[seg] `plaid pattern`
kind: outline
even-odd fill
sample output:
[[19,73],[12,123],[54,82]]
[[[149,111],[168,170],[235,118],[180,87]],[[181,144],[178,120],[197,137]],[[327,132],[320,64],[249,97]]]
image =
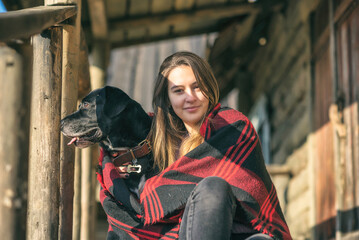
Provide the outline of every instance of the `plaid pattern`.
[[124,184],[123,180],[119,178],[117,171],[111,162],[110,158],[103,154],[100,160],[102,172],[97,176],[102,186],[101,195],[101,202],[108,216],[109,228],[109,239],[177,239],[181,218],[185,204],[191,192],[200,180],[209,176],[217,176],[222,178],[230,184],[237,199],[236,221],[247,224],[259,232],[267,234],[276,239],[291,239],[290,233],[283,216],[278,200],[275,188],[266,169],[263,159],[259,140],[256,132],[249,120],[241,113],[229,108],[221,108],[219,103],[205,120],[200,130],[201,135],[205,137],[205,142],[178,160],[158,175],[147,180],[140,197],[140,211],[136,212],[128,198],[130,194]]

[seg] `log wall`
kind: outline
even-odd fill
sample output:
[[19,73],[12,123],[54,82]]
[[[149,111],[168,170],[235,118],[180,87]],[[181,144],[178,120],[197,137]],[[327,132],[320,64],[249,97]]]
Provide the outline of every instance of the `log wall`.
[[283,165],[290,170],[287,176],[272,172],[272,178],[277,190],[286,219],[294,239],[311,239],[312,222],[311,218],[313,209],[310,199],[314,198],[310,180],[313,174],[309,159],[308,137],[311,131],[311,93],[312,75],[311,56],[312,52],[311,25],[310,13],[317,7],[317,1],[289,1],[288,6],[281,12],[275,13],[271,19],[267,37],[268,45],[258,48],[249,66],[249,71],[252,75],[253,81],[252,99],[255,101],[265,94],[269,103],[269,119],[271,127],[271,134],[269,143],[271,155],[271,164]]

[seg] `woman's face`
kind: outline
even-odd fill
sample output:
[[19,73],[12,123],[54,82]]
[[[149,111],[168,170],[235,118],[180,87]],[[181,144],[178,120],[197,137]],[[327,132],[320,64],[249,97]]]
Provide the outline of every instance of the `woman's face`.
[[194,74],[190,66],[184,66],[177,67],[170,71],[168,78],[168,94],[171,106],[176,114],[183,122],[188,132],[191,133],[194,128],[196,128],[202,118],[206,113],[209,105],[209,101],[201,91],[198,85]]

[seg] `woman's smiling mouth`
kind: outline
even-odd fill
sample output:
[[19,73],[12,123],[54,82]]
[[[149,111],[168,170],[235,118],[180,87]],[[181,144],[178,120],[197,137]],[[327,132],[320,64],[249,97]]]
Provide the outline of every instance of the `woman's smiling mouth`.
[[199,108],[199,106],[190,106],[192,107],[187,107],[183,109],[187,111],[190,112],[194,112],[198,110]]

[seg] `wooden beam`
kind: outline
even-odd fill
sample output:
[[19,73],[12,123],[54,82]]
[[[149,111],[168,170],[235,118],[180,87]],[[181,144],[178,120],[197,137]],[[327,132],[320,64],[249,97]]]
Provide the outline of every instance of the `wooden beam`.
[[27,231],[27,239],[58,239],[59,211],[59,176],[60,154],[60,132],[61,98],[62,66],[62,27],[52,27],[39,35],[35,35],[32,40],[34,57],[32,95],[31,108],[30,134],[31,138],[29,168],[29,191]]
[[255,4],[240,4],[229,4],[217,6],[213,6],[197,10],[189,11],[173,12],[168,14],[164,14],[152,16],[147,16],[135,18],[128,18],[124,19],[110,20],[109,25],[110,29],[124,29],[142,28],[147,25],[154,25],[158,26],[163,25],[174,25],[179,22],[186,22],[193,23],[199,21],[208,21],[208,19],[216,19],[227,18],[242,15],[248,14],[254,11],[257,12],[261,5]]
[[28,44],[10,46],[0,46],[0,86],[0,123],[0,169],[2,169],[0,176],[0,194],[1,198],[0,205],[0,235],[2,239],[25,239],[26,229],[27,201],[28,156],[29,150],[29,135],[30,113],[32,55],[32,47]]
[[135,39],[129,39],[123,40],[111,39],[111,35],[110,33],[111,44],[111,48],[117,48],[126,47],[134,45],[141,44],[166,40],[182,37],[198,35],[202,34],[209,33],[217,32],[219,28],[218,26],[211,26],[207,28],[196,29],[188,31],[183,32],[179,32],[166,35],[164,35],[153,37],[146,37]]
[[95,39],[101,39],[106,40],[108,36],[108,31],[107,16],[105,6],[105,1],[103,0],[87,0],[88,3],[89,13],[91,20],[91,24],[92,34]]
[[276,175],[286,175],[291,176],[292,174],[290,167],[286,165],[280,165],[273,164],[269,165],[266,165],[267,170],[269,174],[273,176]]
[[4,31],[0,31],[0,41],[8,41],[12,39],[27,38],[33,35],[41,33],[44,30],[73,16],[77,13],[77,8],[74,4],[70,6],[44,6],[31,8],[15,11],[6,12],[0,14],[0,29],[7,29]]

